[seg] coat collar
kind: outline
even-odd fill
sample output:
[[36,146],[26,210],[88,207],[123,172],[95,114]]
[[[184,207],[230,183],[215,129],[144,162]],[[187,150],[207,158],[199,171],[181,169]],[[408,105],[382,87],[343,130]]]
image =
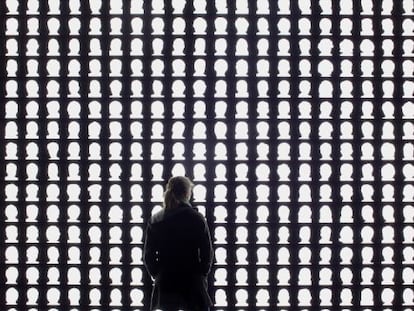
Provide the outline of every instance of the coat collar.
[[161,222],[166,219],[172,217],[170,216],[176,215],[188,209],[189,208],[193,208],[190,203],[185,202],[181,202],[177,207],[173,208],[164,208],[155,214],[151,217],[151,222],[152,224]]

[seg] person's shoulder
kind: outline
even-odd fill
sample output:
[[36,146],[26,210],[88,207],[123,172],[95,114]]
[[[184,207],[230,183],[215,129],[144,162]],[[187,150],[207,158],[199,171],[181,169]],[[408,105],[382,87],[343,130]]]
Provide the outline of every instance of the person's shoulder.
[[197,207],[193,206],[190,207],[191,212],[194,216],[195,217],[200,220],[204,222],[205,220],[205,216],[201,213]]
[[157,212],[151,216],[150,223],[153,224],[160,222],[164,219],[165,209],[161,209],[161,210]]

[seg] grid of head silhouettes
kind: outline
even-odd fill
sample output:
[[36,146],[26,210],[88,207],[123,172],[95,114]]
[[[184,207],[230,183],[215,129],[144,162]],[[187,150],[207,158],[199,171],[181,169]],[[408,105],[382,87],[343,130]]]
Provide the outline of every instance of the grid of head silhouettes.
[[192,203],[206,216],[214,242],[215,260],[209,279],[209,291],[215,302],[214,310],[276,310],[371,311],[414,310],[414,81],[414,14],[412,1],[372,0],[249,0],[227,1],[190,0],[28,1],[7,0],[1,2],[1,72],[0,184],[0,281],[0,309],[7,311],[148,310],[152,282],[141,261],[145,227],[150,215],[162,208],[162,198],[166,180],[172,175],[187,175],[195,182]]

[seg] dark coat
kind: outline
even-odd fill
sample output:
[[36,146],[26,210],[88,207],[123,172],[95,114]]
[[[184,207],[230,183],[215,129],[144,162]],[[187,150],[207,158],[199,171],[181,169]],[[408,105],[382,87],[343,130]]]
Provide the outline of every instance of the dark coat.
[[211,268],[213,257],[213,250],[209,230],[204,216],[188,204],[182,204],[178,207],[164,209],[153,215],[147,225],[143,256],[145,265],[149,273],[155,280],[151,300],[151,310],[176,308],[194,311],[201,310],[206,310],[213,304],[207,290],[207,276]]

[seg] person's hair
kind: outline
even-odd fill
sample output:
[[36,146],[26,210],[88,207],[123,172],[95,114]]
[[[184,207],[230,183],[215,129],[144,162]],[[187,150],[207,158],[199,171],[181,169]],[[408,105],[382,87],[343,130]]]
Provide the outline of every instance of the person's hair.
[[184,176],[176,176],[170,178],[167,184],[166,189],[164,193],[164,207],[167,208],[176,207],[181,202],[187,201],[187,196],[192,192],[193,184],[190,179]]

